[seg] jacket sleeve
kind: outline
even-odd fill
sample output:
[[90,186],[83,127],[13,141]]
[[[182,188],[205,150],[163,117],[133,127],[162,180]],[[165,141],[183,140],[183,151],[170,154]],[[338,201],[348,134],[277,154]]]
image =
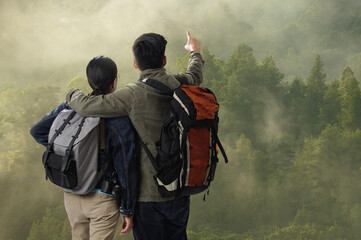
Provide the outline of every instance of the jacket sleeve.
[[125,216],[133,216],[136,202],[137,194],[137,165],[135,155],[135,138],[134,129],[129,119],[130,118],[124,118],[121,123],[113,133],[111,144],[112,152],[112,156],[114,165],[122,190],[122,194],[120,210],[121,214]]
[[124,116],[128,116],[128,112],[129,112],[132,105],[132,101],[134,101],[134,97],[133,92],[129,86],[125,88],[110,94],[94,96],[88,96],[79,90],[70,90],[66,97],[66,101],[69,106],[78,113],[83,116],[90,117],[99,117],[108,118]]
[[194,52],[191,52],[189,59],[188,67],[186,72],[185,75],[187,77],[189,85],[193,85],[198,86],[202,83],[203,79],[203,68],[204,62],[200,53],[196,52],[192,51]]
[[61,104],[50,113],[46,115],[34,124],[31,128],[30,133],[35,140],[40,144],[47,146],[48,144],[48,135],[52,124],[55,119],[60,112],[66,108],[67,108],[65,101]]

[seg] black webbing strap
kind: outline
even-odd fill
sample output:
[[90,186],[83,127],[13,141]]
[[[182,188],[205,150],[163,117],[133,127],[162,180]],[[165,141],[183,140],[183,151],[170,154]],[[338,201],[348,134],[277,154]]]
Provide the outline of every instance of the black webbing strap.
[[102,118],[100,118],[100,149],[105,151],[105,120]]
[[226,164],[227,162],[228,164],[228,159],[224,149],[218,137],[218,135],[216,130],[213,126],[211,129],[212,129],[213,134],[212,134],[224,158]]
[[173,91],[168,87],[164,84],[160,82],[153,79],[150,79],[146,78],[148,79],[144,79],[140,82],[142,82],[161,91],[163,93],[171,96],[173,95]]
[[145,144],[139,135],[138,133],[138,135],[139,141],[145,151],[153,166],[156,171],[160,170],[159,169],[159,166],[158,165],[154,158],[149,149]]
[[52,148],[55,140],[62,132],[66,126],[74,116],[76,113],[74,110],[67,118],[62,121],[64,121],[60,128],[55,130],[55,133],[52,138],[48,144],[46,154],[47,155],[43,157],[43,164],[46,165],[46,162],[48,158],[48,155]]
[[75,141],[78,137],[84,124],[86,117],[83,117],[79,125],[78,125],[79,127],[75,135],[71,137],[73,138],[72,139],[69,144],[65,152],[65,156],[64,156],[62,165],[61,172],[63,172],[68,169],[69,164],[69,160],[71,152],[73,148],[74,143]]
[[214,134],[216,142],[218,145],[219,149],[220,149],[225,161],[225,163],[228,163],[228,159],[224,149],[217,135],[218,134]]
[[77,113],[74,111],[64,120],[62,121],[64,121],[62,125],[61,125],[59,129],[55,130],[55,133],[50,141],[48,145],[51,145],[52,146],[57,136],[58,137],[60,135],[66,126],[74,116]]
[[[141,80],[141,82],[146,83],[146,84],[155,88],[168,95],[173,95],[173,91],[169,87],[162,83],[153,79],[146,78],[146,79]],[[190,85],[186,76],[182,74],[174,74],[176,75],[171,75],[173,76],[178,80],[181,85]]]
[[183,74],[177,74],[173,75],[180,83],[182,85],[189,85],[189,83],[187,77]]
[[103,164],[102,169],[101,167],[101,172],[104,172],[108,168],[109,162],[107,158],[106,159],[105,148],[105,143],[106,145],[105,136],[105,120],[102,118],[100,118],[100,147],[99,152],[101,160],[101,161]]

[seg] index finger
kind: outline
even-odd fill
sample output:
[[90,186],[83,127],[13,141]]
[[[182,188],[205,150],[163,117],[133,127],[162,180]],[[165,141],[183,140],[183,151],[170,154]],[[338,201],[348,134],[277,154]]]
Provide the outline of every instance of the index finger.
[[188,30],[186,31],[187,37],[188,40],[192,38],[191,37],[189,31]]

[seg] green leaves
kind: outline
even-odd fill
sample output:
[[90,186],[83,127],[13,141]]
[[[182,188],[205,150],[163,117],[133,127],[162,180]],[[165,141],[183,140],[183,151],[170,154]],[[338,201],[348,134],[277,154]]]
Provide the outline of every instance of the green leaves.
[[358,81],[357,81],[351,68],[347,66],[342,72],[340,79],[340,85],[339,90],[341,95],[342,101],[341,105],[342,107],[342,113],[340,119],[342,126],[348,129],[356,130],[361,128],[361,93]]
[[[189,225],[189,239],[246,239],[251,240],[296,239],[358,239],[360,226],[361,170],[361,95],[358,81],[350,67],[344,69],[339,79],[327,82],[322,59],[317,54],[307,79],[296,78],[287,82],[270,54],[258,60],[254,57],[252,48],[245,44],[240,44],[226,61],[219,59],[205,48],[203,56],[205,62],[204,85],[214,91],[220,103],[220,126],[219,133],[230,160],[229,165],[219,164],[216,179],[210,188],[211,193],[205,204],[199,195],[192,197],[191,213]],[[57,239],[68,239],[70,230],[62,204],[62,194],[45,181],[40,161],[42,149],[31,138],[28,133],[30,125],[58,105],[64,99],[58,87],[40,87],[23,89],[3,88],[0,93],[0,144],[7,147],[0,154],[0,189],[6,198],[0,198],[2,217],[0,225],[9,224],[8,230],[0,229],[0,237],[24,239],[45,239],[50,235]],[[85,78],[77,77],[68,83],[68,88],[87,88]],[[177,69],[181,71],[186,67],[188,55],[177,60]],[[14,214],[22,219],[22,224],[12,217]],[[18,205],[28,207],[22,209]]]
[[50,236],[54,240],[58,240],[71,239],[71,230],[69,222],[63,206],[60,206],[53,209],[47,207],[45,215],[41,219],[34,222],[33,223],[27,240],[48,240]]

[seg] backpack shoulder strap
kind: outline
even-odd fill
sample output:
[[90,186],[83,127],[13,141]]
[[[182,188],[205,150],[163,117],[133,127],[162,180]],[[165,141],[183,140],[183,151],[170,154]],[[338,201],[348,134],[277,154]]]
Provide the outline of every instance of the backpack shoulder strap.
[[179,81],[181,85],[189,85],[189,83],[187,77],[183,74],[173,74],[175,75],[171,75],[173,76]]
[[105,148],[106,141],[105,138],[105,120],[104,118],[100,118],[100,124],[99,122],[100,132],[100,140],[99,155],[103,164],[101,171],[106,172],[104,171],[108,168],[109,162],[107,158],[106,159]]
[[149,149],[145,144],[141,138],[139,134],[137,134],[138,136],[139,141],[142,147],[145,151],[153,166],[156,171],[160,170],[159,169],[159,167],[155,159],[151,153]]
[[146,78],[141,81],[142,82],[161,91],[161,92],[171,96],[173,95],[173,91],[168,87],[164,84],[160,82],[153,79]]
[[[168,87],[164,84],[160,82],[153,79],[146,78],[146,79],[141,80],[141,82],[146,83],[146,84],[155,88],[159,90],[168,95],[173,95],[173,91]],[[183,74],[173,74],[175,75],[171,75],[177,79],[181,85],[189,85],[189,83],[187,77]]]
[[100,148],[101,150],[105,150],[105,120],[102,118],[100,118]]

